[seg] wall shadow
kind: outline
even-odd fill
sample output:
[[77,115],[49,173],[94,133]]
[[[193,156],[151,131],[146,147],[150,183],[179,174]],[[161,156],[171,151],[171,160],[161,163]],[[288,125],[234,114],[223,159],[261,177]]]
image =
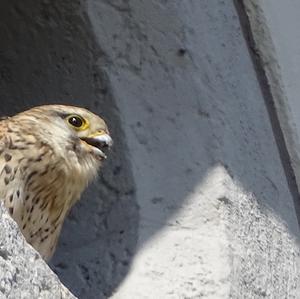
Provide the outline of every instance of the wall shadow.
[[114,141],[114,146],[98,178],[87,191],[80,202],[72,210],[64,226],[61,238],[55,255],[50,264],[65,285],[79,298],[105,298],[119,283],[127,273],[131,258],[135,251],[138,223],[138,216],[134,185],[124,135],[121,128],[118,109],[110,92],[109,83],[95,63],[103,61],[103,54],[95,45],[85,22],[80,1],[22,1],[3,1],[0,5],[0,80],[1,115],[11,115],[37,105],[53,103],[83,106],[104,117],[109,125]]

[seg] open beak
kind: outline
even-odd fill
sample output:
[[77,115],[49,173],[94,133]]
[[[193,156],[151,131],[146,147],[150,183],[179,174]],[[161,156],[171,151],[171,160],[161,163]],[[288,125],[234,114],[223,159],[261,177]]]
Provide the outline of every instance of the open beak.
[[96,133],[84,138],[80,138],[88,144],[93,147],[95,153],[101,157],[102,158],[106,159],[107,157],[105,152],[111,147],[113,143],[112,139],[109,134],[108,134],[104,132],[98,132]]

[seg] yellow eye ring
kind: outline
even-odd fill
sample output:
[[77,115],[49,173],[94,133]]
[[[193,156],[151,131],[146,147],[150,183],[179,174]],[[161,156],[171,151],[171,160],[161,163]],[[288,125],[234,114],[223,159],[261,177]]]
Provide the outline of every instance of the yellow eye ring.
[[76,130],[81,130],[79,131],[86,129],[89,125],[87,121],[82,117],[78,115],[74,114],[67,116],[66,121],[67,119],[68,124],[74,128]]

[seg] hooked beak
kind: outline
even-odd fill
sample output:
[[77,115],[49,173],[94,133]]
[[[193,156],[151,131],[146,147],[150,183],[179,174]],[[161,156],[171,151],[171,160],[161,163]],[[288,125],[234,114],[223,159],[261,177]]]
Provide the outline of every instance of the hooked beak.
[[113,141],[109,134],[108,134],[105,132],[101,131],[81,139],[82,140],[88,144],[93,147],[94,152],[102,158],[106,159],[107,157],[105,153],[106,150],[112,146],[113,142]]

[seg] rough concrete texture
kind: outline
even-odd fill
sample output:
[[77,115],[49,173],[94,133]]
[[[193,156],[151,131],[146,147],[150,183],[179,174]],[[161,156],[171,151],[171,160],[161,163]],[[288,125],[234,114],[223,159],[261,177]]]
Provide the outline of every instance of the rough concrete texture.
[[1,108],[3,113],[17,112],[27,106],[50,102],[72,103],[85,106],[105,116],[111,126],[115,144],[114,150],[99,179],[89,190],[83,199],[73,210],[65,226],[58,250],[51,265],[66,286],[79,298],[169,298],[296,298],[299,293],[299,230],[292,196],[283,170],[265,105],[241,30],[236,10],[231,1],[211,0],[172,1],[160,0],[141,0],[31,1],[21,2],[17,0],[1,4],[0,33],[1,38],[0,73],[2,77],[0,95],[6,102]]
[[19,230],[18,231],[17,225],[11,218],[0,201],[0,270],[0,299],[14,299],[43,298],[47,299],[68,298],[75,298],[67,289],[62,286],[56,275],[52,273],[46,263],[42,261],[40,257],[33,248],[29,246],[25,246],[26,242]]

